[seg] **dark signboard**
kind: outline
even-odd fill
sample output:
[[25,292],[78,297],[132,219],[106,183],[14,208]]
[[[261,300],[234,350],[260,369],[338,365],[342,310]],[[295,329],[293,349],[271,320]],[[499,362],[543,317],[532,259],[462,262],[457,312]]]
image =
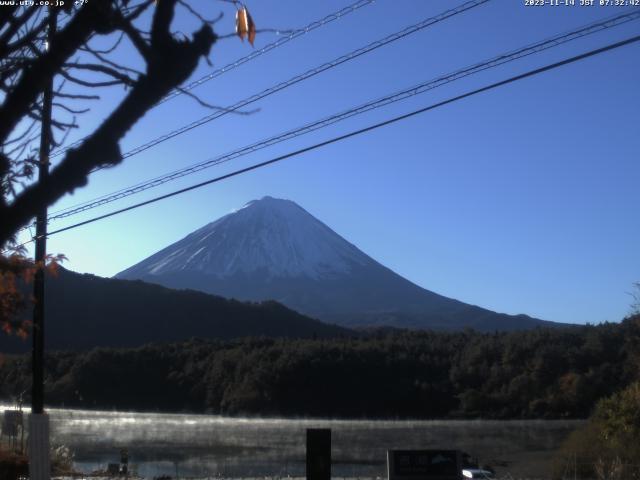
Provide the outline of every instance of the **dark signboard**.
[[387,455],[388,480],[417,480],[421,479],[436,480],[457,480],[461,478],[461,455],[459,451],[455,450],[388,450]]
[[307,429],[306,458],[306,476],[307,480],[331,480],[331,429]]

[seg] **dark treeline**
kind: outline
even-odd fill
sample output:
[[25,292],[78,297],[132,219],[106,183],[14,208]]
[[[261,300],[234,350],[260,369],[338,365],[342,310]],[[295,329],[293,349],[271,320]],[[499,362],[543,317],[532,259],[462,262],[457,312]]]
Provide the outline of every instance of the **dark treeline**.
[[[189,290],[174,290],[150,283],[103,278],[88,274],[80,274],[60,268],[58,276],[47,279],[47,298],[45,314],[47,321],[47,348],[54,350],[87,350],[93,347],[137,347],[148,342],[178,342],[194,337],[226,339],[249,336],[286,337],[294,338],[309,337],[333,337],[343,334],[349,334],[349,330],[306,317],[274,301],[255,303],[243,302]],[[0,352],[21,353],[30,351],[30,344],[14,337],[0,334]]]
[[[154,344],[132,349],[101,348],[82,353],[52,353],[47,358],[46,395],[48,404],[93,408],[205,412],[228,414],[346,417],[428,418],[443,417],[530,418],[587,417],[598,400],[623,388],[638,377],[640,345],[640,316],[635,316],[619,324],[487,334],[468,331],[454,333],[408,332],[379,333],[361,337],[332,339],[283,339],[251,338],[228,341],[193,340],[181,343]],[[0,372],[0,395],[7,399],[30,386],[29,357],[6,357]]]

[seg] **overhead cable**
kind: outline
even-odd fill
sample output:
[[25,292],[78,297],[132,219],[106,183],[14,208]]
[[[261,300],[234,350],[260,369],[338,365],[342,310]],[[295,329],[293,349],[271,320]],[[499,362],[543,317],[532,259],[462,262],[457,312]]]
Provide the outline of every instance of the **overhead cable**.
[[67,208],[53,213],[50,217],[49,221],[65,218],[147,190],[249,154],[262,149],[320,129],[347,119],[426,92],[460,79],[563,44],[582,37],[635,20],[640,19],[640,9],[594,22],[576,29],[526,46],[438,77],[366,103],[342,112],[262,140],[229,152],[172,172]]
[[[530,77],[612,50],[640,41],[639,35],[606,46],[547,65],[465,93],[448,99],[378,123],[312,145],[230,173],[207,180],[145,201],[49,232],[48,236],[64,232],[120,214],[215,183],[267,166],[271,165],[296,156],[378,129],[461,100]],[[18,249],[36,239],[32,239],[18,246]]]
[[[253,51],[249,54],[238,59],[198,79],[191,82],[185,86],[173,90],[157,103],[156,106],[191,90],[238,67],[291,41],[315,30],[375,2],[375,0],[359,0],[352,4],[328,15],[318,20],[313,21],[304,27],[297,29],[283,36],[276,41]],[[55,157],[60,155],[68,150],[81,144],[88,137],[85,137],[53,152],[50,157]]]
[[[122,154],[123,159],[129,158],[177,136],[238,110],[287,88],[345,63],[438,23],[459,14],[486,3],[491,0],[471,0],[451,9],[445,11],[438,15],[427,18],[402,30],[370,43],[363,47],[359,48],[337,58],[277,84],[237,102],[231,106],[223,108],[192,122],[153,139]],[[106,166],[95,168],[91,173],[107,168]]]

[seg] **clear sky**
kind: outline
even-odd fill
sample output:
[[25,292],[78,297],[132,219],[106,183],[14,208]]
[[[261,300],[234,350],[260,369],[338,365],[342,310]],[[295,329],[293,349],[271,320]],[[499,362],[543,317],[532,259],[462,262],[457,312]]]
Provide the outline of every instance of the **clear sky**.
[[[49,252],[67,254],[70,269],[109,277],[244,203],[266,195],[292,199],[372,257],[422,287],[453,298],[501,312],[575,323],[618,321],[629,312],[631,284],[640,280],[640,195],[640,44],[636,44],[491,91],[273,166],[50,238]],[[121,166],[94,174],[88,186],[59,202],[51,211],[81,202],[220,154],[454,70],[614,14],[631,7],[569,6],[526,7],[524,0],[495,0],[319,75],[257,103],[260,111],[250,116],[228,115],[127,160]],[[263,56],[194,90],[205,100],[220,106],[230,105],[272,85],[459,4],[452,0],[380,0]],[[95,210],[49,225],[54,229],[275,156],[444,99],[506,77],[640,33],[639,20],[471,77],[314,133]],[[350,4],[350,0],[246,0],[258,28],[297,28]],[[121,143],[124,151],[209,113],[184,95],[154,109]],[[251,46],[229,37],[215,45],[211,58],[217,68],[251,52]],[[74,137],[85,136],[123,93],[117,88],[105,93]],[[220,34],[233,31],[232,5],[200,0],[192,3],[210,18],[225,9],[227,15],[216,25]],[[258,34],[256,49],[279,38],[272,33]],[[135,56],[123,48],[122,59],[135,64]],[[212,70],[203,62],[194,78]],[[186,32],[195,25],[177,25]]]

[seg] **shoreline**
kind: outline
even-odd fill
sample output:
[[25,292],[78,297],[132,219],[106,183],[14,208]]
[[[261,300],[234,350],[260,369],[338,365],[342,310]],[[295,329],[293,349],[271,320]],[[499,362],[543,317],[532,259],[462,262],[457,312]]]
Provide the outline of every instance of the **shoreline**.
[[467,452],[484,464],[492,465],[500,475],[510,474],[514,478],[544,478],[549,475],[554,455],[560,445],[573,430],[584,424],[585,420],[442,420],[314,419],[227,417],[217,415],[144,413],[96,410],[51,409],[51,445],[65,445],[73,454],[73,468],[79,472],[97,472],[93,476],[87,473],[53,477],[68,480],[125,478],[101,476],[109,464],[119,459],[121,449],[128,449],[130,468],[143,480],[167,475],[175,480],[177,470],[181,479],[295,479],[303,474],[305,466],[305,428],[330,428],[332,432],[332,460],[334,479],[374,479],[385,475],[386,450],[391,449],[456,449]]
[[[53,413],[76,412],[91,415],[116,415],[165,416],[169,415],[179,417],[201,417],[214,418],[229,421],[265,423],[295,422],[302,423],[306,422],[313,423],[321,422],[332,423],[367,423],[371,422],[388,423],[426,423],[437,424],[441,422],[451,423],[476,422],[503,424],[508,423],[559,422],[573,422],[577,423],[586,422],[588,418],[569,417],[547,418],[510,418],[488,417],[415,417],[408,418],[376,417],[359,418],[347,417],[273,416],[226,415],[217,413],[193,412],[154,411],[138,410],[125,410],[97,408],[98,409],[54,406],[45,406],[45,413]],[[0,400],[0,411],[7,410],[14,410],[14,405]],[[31,412],[31,407],[23,406],[22,411],[26,414]]]

